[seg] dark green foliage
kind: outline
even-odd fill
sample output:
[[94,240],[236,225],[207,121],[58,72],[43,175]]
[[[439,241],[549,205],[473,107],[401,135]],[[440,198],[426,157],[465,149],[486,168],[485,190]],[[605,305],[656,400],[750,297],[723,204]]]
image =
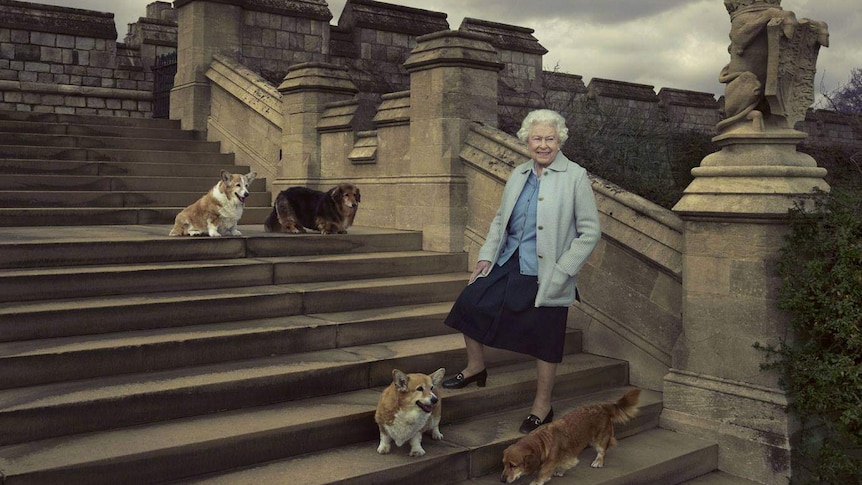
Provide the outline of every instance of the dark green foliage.
[[819,198],[815,211],[807,211],[797,208],[791,212],[792,224],[777,267],[783,283],[779,295],[779,307],[791,315],[792,338],[784,340],[777,348],[756,346],[765,350],[769,358],[764,368],[779,370],[781,377],[780,384],[792,398],[789,410],[800,418],[803,428],[794,445],[794,480],[798,483],[839,484],[862,483],[862,191],[833,190],[833,194]]

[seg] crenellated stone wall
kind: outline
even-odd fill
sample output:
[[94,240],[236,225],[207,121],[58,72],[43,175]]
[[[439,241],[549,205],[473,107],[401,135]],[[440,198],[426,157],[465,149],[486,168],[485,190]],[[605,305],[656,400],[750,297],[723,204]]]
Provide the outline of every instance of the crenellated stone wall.
[[117,34],[112,14],[93,11],[7,0],[0,5],[0,108],[8,110],[143,117],[150,115],[153,84],[152,75],[138,61],[132,51],[116,43]]

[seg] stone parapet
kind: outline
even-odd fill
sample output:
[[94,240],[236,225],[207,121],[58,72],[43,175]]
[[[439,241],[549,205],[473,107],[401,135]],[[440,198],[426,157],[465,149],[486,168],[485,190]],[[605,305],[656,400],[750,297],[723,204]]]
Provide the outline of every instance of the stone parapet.
[[614,98],[638,101],[652,103],[657,103],[659,99],[656,94],[653,86],[598,78],[593,78],[587,88],[589,96],[596,98]]
[[381,102],[373,119],[374,125],[378,127],[393,125],[409,125],[410,117],[410,91],[403,91],[401,92],[385,94],[381,97]]
[[227,56],[216,55],[206,75],[212,84],[212,98],[210,114],[207,121],[207,140],[212,141],[220,141],[223,152],[234,153],[236,163],[249,166],[258,173],[258,178],[265,178],[270,188],[278,172],[281,134],[283,119],[281,94],[277,90],[258,75]]
[[535,29],[477,19],[468,17],[464,19],[459,29],[461,31],[482,34],[488,36],[492,45],[500,51],[511,51],[537,55],[541,57],[548,52],[533,35]]
[[[356,29],[370,31],[393,32],[415,37],[442,30],[448,30],[449,26],[444,13],[368,0],[347,0],[338,23],[341,28]],[[366,35],[360,34],[362,38],[373,42],[376,40],[370,38]]]
[[[244,10],[266,13],[270,13],[283,16],[304,18],[318,20],[322,20],[327,22],[332,19],[332,15],[328,8],[327,3],[323,0],[210,0],[215,2],[232,5],[240,7]],[[173,4],[176,10],[186,5],[201,0],[175,0]]]
[[[8,29],[76,37],[110,40],[114,41],[118,38],[113,14],[80,9],[47,5],[9,0],[5,0],[0,6],[0,29]],[[41,37],[37,36],[36,41]]]

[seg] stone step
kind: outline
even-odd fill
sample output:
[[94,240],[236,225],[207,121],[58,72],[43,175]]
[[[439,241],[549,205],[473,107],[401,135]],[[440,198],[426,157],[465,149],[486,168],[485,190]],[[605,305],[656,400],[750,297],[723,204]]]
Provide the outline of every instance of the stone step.
[[200,140],[205,139],[205,133],[196,131],[182,130],[173,127],[167,128],[136,126],[128,126],[108,124],[91,124],[66,122],[60,123],[52,123],[6,120],[0,117],[0,133],[85,136],[171,139],[178,140]]
[[379,229],[356,226],[350,228],[349,234],[305,234],[299,235],[266,233],[261,225],[243,225],[239,227],[245,236],[216,238],[202,237],[168,237],[171,225],[131,225],[63,227],[54,225],[50,227],[0,227],[0,268],[30,268],[46,266],[99,265],[227,259],[246,257],[271,257],[316,255],[397,251],[416,251],[422,249],[422,236],[421,232]]
[[250,171],[248,166],[242,166],[226,163],[222,165],[209,165],[204,163],[188,164],[162,163],[95,161],[32,160],[26,159],[0,159],[0,174],[16,175],[67,175],[90,176],[116,176],[123,175],[132,176],[185,177],[199,177],[203,174],[213,174],[216,178],[222,169],[235,173],[240,173],[244,174]]
[[445,302],[355,311],[315,314],[148,330],[111,333],[99,336],[91,335],[0,343],[0,389],[28,386],[106,376],[167,369],[286,354],[373,344],[391,339],[393,328],[398,328],[397,337],[401,339],[421,338],[455,332],[442,323],[452,304]]
[[[201,197],[205,191],[188,191],[166,192],[148,191],[98,190],[94,191],[84,190],[65,191],[61,190],[36,190],[32,187],[27,190],[0,190],[0,208],[71,208],[90,207],[97,208],[146,207],[183,207],[189,205]],[[245,203],[247,207],[269,207],[271,200],[269,192],[251,192]]]
[[[148,225],[173,223],[176,216],[185,206],[174,207],[136,207],[114,208],[86,207],[62,208],[0,208],[0,227],[43,226],[53,227],[57,226],[118,225]],[[241,222],[245,224],[262,224],[271,211],[271,207],[246,207]]]
[[[522,405],[495,408],[491,414],[467,413],[452,415],[446,411],[454,405],[466,410],[472,405],[473,397],[445,394],[443,399],[442,442],[423,437],[423,447],[427,453],[424,457],[416,458],[407,456],[408,445],[396,448],[388,455],[376,454],[377,434],[367,441],[221,473],[171,482],[176,484],[221,485],[247,483],[273,484],[280,483],[328,484],[337,483],[375,484],[384,483],[414,483],[426,485],[457,483],[470,483],[471,478],[478,477],[481,482],[492,480],[499,484],[502,450],[507,446],[523,436],[517,430],[521,420],[530,410]],[[632,447],[628,437],[647,435],[658,438],[656,444],[680,443],[671,436],[655,430],[661,409],[661,394],[645,390],[641,398],[639,418],[616,428],[616,433],[620,440],[620,446],[608,452],[607,464],[609,469],[618,451]],[[562,414],[578,406],[618,399],[628,388],[609,383],[607,390],[585,394],[583,390],[568,389],[565,393],[555,389],[555,395],[567,398],[555,400],[555,409]],[[688,443],[687,449],[701,449],[706,443]],[[561,370],[557,377],[564,382],[571,373]],[[521,366],[524,372],[534,371],[534,365]],[[594,452],[588,449],[585,453],[592,460]]]
[[110,149],[106,148],[75,148],[44,146],[0,145],[0,158],[5,159],[69,160],[86,161],[110,161],[156,163],[192,164],[196,163],[209,164],[234,164],[234,153],[176,151],[154,150],[145,150],[121,148]]
[[[380,391],[390,381],[392,367],[429,372],[439,364],[421,357],[411,359],[394,347],[396,353],[370,366],[361,387],[350,391],[351,380],[343,380],[337,393],[276,404],[197,416],[120,429],[54,438],[17,445],[0,447],[0,466],[8,483],[54,483],[73,484],[160,483],[296,456],[293,463],[299,466],[302,460],[319,456],[307,453],[359,443],[355,450],[366,455],[353,466],[365,468],[369,462],[385,459],[405,465],[415,465],[434,456],[443,448],[461,447],[451,440],[484,422],[486,428],[482,435],[500,434],[482,448],[499,448],[501,441],[519,438],[516,428],[525,413],[535,385],[535,365],[531,360],[506,363],[507,356],[493,352],[488,354],[497,361],[486,388],[470,387],[444,396],[443,434],[444,442],[426,442],[429,455],[421,459],[407,458],[401,449],[386,457],[377,456],[375,439],[378,434],[372,416]],[[576,403],[622,395],[626,368],[625,363],[591,355],[573,354],[565,358],[558,371],[556,395],[572,398],[595,391],[595,386],[617,389],[589,398],[559,400],[560,409]],[[658,393],[645,392],[643,414],[656,423],[661,405]],[[309,474],[294,474],[289,481],[223,481],[219,483],[317,483],[305,480]],[[348,468],[347,463],[317,461],[320,473]],[[463,471],[443,468],[451,477]],[[330,379],[317,374],[308,380]],[[457,353],[463,357],[463,339]],[[470,453],[462,447],[458,453]],[[421,480],[414,483],[435,483]],[[115,412],[109,418],[118,418]]]
[[[440,367],[440,363],[464,361],[464,341],[460,333],[423,338],[220,363],[149,372],[0,390],[0,444],[24,443],[42,439],[175,419],[336,394],[387,385],[391,380],[391,368],[427,369]],[[603,379],[627,380],[627,367],[624,362],[608,360],[600,369],[592,366],[582,373],[603,373]],[[491,367],[531,361],[526,355],[494,350],[488,353],[486,362]],[[580,350],[580,332],[572,331],[567,343],[568,354]]]
[[16,341],[206,324],[295,315],[302,313],[334,312],[448,301],[453,301],[464,287],[468,273],[455,273],[346,281],[302,283],[199,290],[188,290],[145,294],[5,303],[0,309],[0,342]]
[[[579,455],[579,464],[561,477],[554,477],[551,482],[555,485],[607,485],[616,484],[639,485],[675,485],[711,472],[717,468],[718,458],[718,447],[716,443],[688,435],[660,429],[652,429],[620,440],[618,445],[607,452],[604,468],[590,468],[590,464],[595,457],[595,451],[589,447]],[[498,464],[498,470],[476,479],[456,482],[460,485],[500,484],[501,464]]]
[[94,125],[168,129],[179,130],[181,125],[179,120],[156,119],[150,118],[115,117],[92,115],[79,115],[14,111],[0,110],[0,120],[49,124],[54,123],[64,123]]
[[709,473],[688,481],[682,482],[683,485],[754,485],[760,483],[718,471],[714,471]]
[[[150,192],[194,192],[201,196],[219,182],[220,173],[216,172],[209,176],[202,173],[195,177],[158,177],[124,176],[50,175],[7,175],[0,178],[0,191],[127,191]],[[266,193],[266,179],[254,179],[250,185],[250,191],[255,192]]]
[[276,285],[284,284],[437,274],[461,271],[466,268],[466,255],[414,251],[292,257],[223,259],[139,264],[100,265],[0,270],[0,302],[17,302],[41,300],[47,298],[58,299],[188,290],[221,289],[230,287]]
[[211,153],[219,153],[220,146],[219,142],[210,142],[205,140],[185,139],[153,138],[137,138],[110,136],[49,135],[51,134],[13,133],[0,131],[0,154],[3,154],[2,147],[17,146],[45,147],[91,149],[112,149],[174,151],[181,151]]

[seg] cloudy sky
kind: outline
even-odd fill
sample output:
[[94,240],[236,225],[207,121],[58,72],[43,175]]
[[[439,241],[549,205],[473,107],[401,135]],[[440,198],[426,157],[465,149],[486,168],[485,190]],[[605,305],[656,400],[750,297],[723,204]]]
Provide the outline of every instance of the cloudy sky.
[[[722,0],[538,0],[530,2],[515,0],[393,0],[386,2],[447,13],[450,27],[456,30],[465,16],[535,29],[534,35],[549,52],[544,57],[545,68],[583,76],[585,83],[596,77],[653,85],[656,90],[666,87],[722,94],[723,86],[716,81],[719,70],[728,60],[727,48],[730,23]],[[862,66],[862,11],[858,0],[784,0],[781,7],[796,13],[797,17],[807,17],[828,22],[832,47],[820,51],[815,91],[830,91],[848,80],[852,69]],[[145,6],[153,0],[36,0],[36,2],[110,12],[114,12],[120,40],[125,36],[127,24],[145,14]],[[336,24],[346,0],[328,0]]]

